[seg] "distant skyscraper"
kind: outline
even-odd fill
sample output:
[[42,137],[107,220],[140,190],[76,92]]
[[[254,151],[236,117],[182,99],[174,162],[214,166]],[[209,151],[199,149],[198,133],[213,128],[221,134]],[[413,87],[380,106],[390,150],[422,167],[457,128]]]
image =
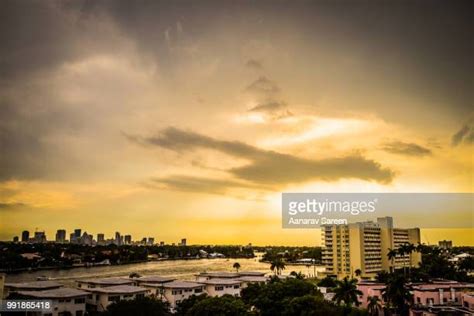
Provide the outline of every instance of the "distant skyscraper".
[[46,236],[44,231],[40,231],[42,232],[35,232],[34,235],[34,242],[39,243],[43,243],[47,241]]
[[117,245],[121,245],[121,237],[120,232],[116,232],[115,235],[115,244]]
[[439,246],[439,248],[447,250],[445,249],[451,249],[452,247],[452,241],[450,240],[443,240],[438,242]]
[[66,230],[62,229],[58,229],[60,230],[57,230],[56,237],[56,242],[59,243],[64,243],[66,240]]
[[105,237],[103,233],[99,233],[98,235],[97,233],[97,243],[101,245],[105,243]]
[[124,244],[129,245],[131,244],[132,240],[132,239],[131,235],[125,235],[124,240]]
[[182,238],[184,239],[181,239],[181,241],[180,245],[182,246],[186,246],[187,242],[186,238]]
[[71,243],[75,243],[75,233],[70,233],[70,237],[69,242]]
[[148,239],[148,243],[146,244],[150,245],[153,245],[154,243],[154,238],[153,237],[149,237]]
[[147,238],[145,237],[143,237],[141,241],[142,246],[143,245],[146,245],[147,243]]
[[14,236],[13,238],[13,242],[17,243],[18,241],[19,243],[19,237],[18,236]]
[[27,230],[23,231],[21,237],[22,235],[21,240],[23,242],[28,242],[29,240],[29,231],[25,231]]
[[88,234],[86,233],[88,232],[84,232],[80,239],[80,242],[81,244],[91,246],[93,242],[93,236]]

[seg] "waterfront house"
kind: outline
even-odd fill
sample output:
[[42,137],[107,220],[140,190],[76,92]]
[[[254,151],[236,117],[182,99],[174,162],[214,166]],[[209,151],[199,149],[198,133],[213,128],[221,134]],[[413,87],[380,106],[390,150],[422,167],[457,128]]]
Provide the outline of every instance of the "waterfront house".
[[86,303],[87,303],[89,309],[91,310],[100,312],[105,311],[110,304],[123,300],[132,300],[147,296],[151,293],[147,288],[135,286],[127,285],[117,285],[113,286],[100,287],[92,288],[88,288],[84,290],[88,292],[92,295],[87,297]]
[[51,310],[46,310],[42,312],[37,312],[36,314],[47,316],[58,316],[62,315],[81,316],[85,315],[86,309],[86,298],[89,294],[88,292],[81,290],[70,288],[55,288],[55,289],[36,291],[20,291],[15,293],[15,299],[22,299],[47,300],[51,301]]
[[159,292],[157,292],[157,295],[161,295],[163,299],[169,303],[172,310],[176,308],[177,304],[193,295],[199,296],[204,293],[205,285],[196,282],[184,281],[171,281],[173,282],[168,282],[161,285],[153,284],[143,284],[144,287],[159,289]]
[[198,282],[205,285],[205,290],[209,296],[222,296],[226,294],[234,296],[240,296],[241,285],[242,281],[235,279],[225,279],[214,278]]

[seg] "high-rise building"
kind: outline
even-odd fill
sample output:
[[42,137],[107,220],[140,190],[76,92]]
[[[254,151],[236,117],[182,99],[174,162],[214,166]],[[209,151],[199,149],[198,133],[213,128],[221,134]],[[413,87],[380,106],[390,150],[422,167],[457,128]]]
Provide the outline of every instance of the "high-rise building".
[[14,236],[13,238],[13,242],[16,243],[20,242],[19,241],[19,237],[18,236]]
[[34,233],[34,242],[37,243],[43,243],[47,241],[46,236],[44,231],[40,231],[39,233],[38,231]]
[[439,248],[444,249],[444,250],[451,249],[453,245],[452,246],[452,241],[450,240],[443,240],[438,242],[439,246]]
[[74,232],[73,236],[71,236],[70,242],[73,243],[78,243],[80,242],[81,234],[82,230],[80,229],[75,229]]
[[75,233],[70,233],[70,237],[69,242],[71,243],[75,243]]
[[142,246],[143,245],[146,245],[147,243],[147,238],[145,237],[143,237],[141,241]]
[[55,241],[58,243],[64,243],[66,240],[66,230],[62,229],[58,229],[60,230],[57,230],[56,237]]
[[152,237],[148,237],[148,241],[147,244],[149,245],[153,245],[154,243],[154,238]]
[[124,240],[124,244],[129,245],[132,243],[132,239],[131,235],[125,235]]
[[393,228],[393,220],[390,216],[382,218],[378,218],[376,223],[370,221],[366,222],[353,223],[346,225],[326,225],[322,226],[322,236],[324,248],[323,257],[323,262],[328,273],[339,277],[355,275],[358,269],[362,277],[372,277],[382,270],[387,271],[409,265],[416,266],[421,262],[421,255],[415,252],[411,255],[397,256],[389,261],[387,254],[389,249],[396,249],[402,245],[410,243],[417,244],[420,242],[420,232],[418,228],[409,229]]
[[23,230],[21,237],[22,235],[21,240],[23,242],[28,242],[29,240],[29,231],[25,230],[24,232]]
[[187,242],[186,238],[182,238],[184,239],[181,239],[181,241],[180,245],[182,246],[186,246]]
[[98,233],[97,236],[97,244],[102,245],[106,244],[105,243],[105,235],[102,233]]
[[121,245],[121,237],[120,232],[116,232],[115,235],[115,244],[119,246]]
[[85,245],[91,246],[93,243],[93,236],[89,234],[86,232],[84,232],[80,239],[80,244]]

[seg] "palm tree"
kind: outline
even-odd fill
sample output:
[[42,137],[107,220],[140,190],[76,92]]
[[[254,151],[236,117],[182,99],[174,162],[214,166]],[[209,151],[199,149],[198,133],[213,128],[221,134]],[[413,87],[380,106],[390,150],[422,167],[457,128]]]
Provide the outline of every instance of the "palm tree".
[[238,273],[241,266],[240,265],[238,262],[236,262],[233,264],[233,268],[236,269],[237,274]]
[[411,303],[412,296],[406,284],[406,280],[404,276],[393,274],[386,283],[386,287],[382,291],[382,296],[385,302],[388,309],[394,309],[397,314],[401,315],[406,314],[409,308],[409,304]]
[[409,254],[409,249],[408,244],[404,244],[400,245],[397,252],[402,257],[403,263],[403,269],[404,275],[406,278],[406,264],[405,255],[408,254]]
[[357,269],[354,271],[356,276],[358,277],[361,276],[362,272],[361,269]]
[[368,296],[367,301],[368,302],[367,306],[368,314],[372,316],[377,316],[382,307],[381,302],[381,300],[376,296]]
[[409,276],[411,276],[412,260],[412,253],[416,251],[417,247],[413,244],[412,243],[408,243],[406,246],[406,250],[409,255]]
[[281,258],[275,258],[271,263],[270,269],[276,274],[274,275],[280,275],[282,270],[286,269],[285,268],[285,264]]
[[341,281],[337,280],[336,282],[337,286],[334,290],[334,295],[333,300],[339,305],[343,304],[347,309],[351,309],[352,305],[358,306],[361,304],[358,300],[358,296],[364,294],[359,290],[357,288],[357,279],[350,279],[346,277]]
[[397,250],[389,248],[388,247],[388,252],[387,254],[388,258],[391,262],[390,272],[394,272],[394,263],[395,259],[398,254]]

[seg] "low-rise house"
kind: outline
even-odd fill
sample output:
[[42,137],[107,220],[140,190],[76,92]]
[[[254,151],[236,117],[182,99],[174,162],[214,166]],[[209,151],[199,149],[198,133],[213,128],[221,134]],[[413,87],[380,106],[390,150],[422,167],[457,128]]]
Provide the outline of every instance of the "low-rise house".
[[77,286],[80,289],[87,289],[100,288],[113,286],[124,285],[133,285],[135,280],[126,278],[110,277],[112,278],[89,279],[83,280],[76,280]]
[[169,303],[172,310],[176,308],[177,304],[193,295],[199,296],[204,293],[205,285],[196,282],[184,281],[171,281],[173,282],[168,282],[161,285],[151,284],[145,284],[142,286],[151,288],[156,287],[154,288],[158,289],[157,295],[161,295],[163,299]]
[[263,277],[267,274],[265,272],[249,271],[242,271],[237,273],[242,277],[246,276]]
[[91,288],[84,289],[92,295],[87,298],[86,303],[88,304],[91,310],[100,312],[105,311],[110,304],[123,300],[132,300],[143,297],[149,295],[149,291],[147,288],[135,286],[127,285],[117,285],[113,286]]
[[15,297],[19,299],[51,300],[51,309],[40,312],[37,313],[44,316],[58,316],[62,315],[81,316],[85,315],[86,309],[86,299],[89,294],[88,292],[71,288],[54,288],[56,289],[37,291],[22,291],[16,292]]
[[209,296],[215,297],[216,296],[220,297],[226,294],[234,296],[240,296],[241,286],[242,281],[235,279],[223,279],[214,278],[198,282],[205,285],[205,290]]
[[63,284],[53,281],[35,281],[31,282],[11,283],[5,283],[4,292],[4,297],[9,297],[10,294],[15,293],[21,291],[37,291],[57,289],[63,287]]
[[269,278],[265,276],[243,276],[236,279],[234,279],[241,282],[241,288],[245,288],[249,285],[247,284],[256,283],[265,283],[269,281]]

